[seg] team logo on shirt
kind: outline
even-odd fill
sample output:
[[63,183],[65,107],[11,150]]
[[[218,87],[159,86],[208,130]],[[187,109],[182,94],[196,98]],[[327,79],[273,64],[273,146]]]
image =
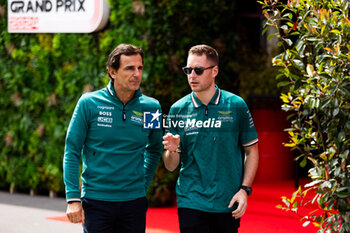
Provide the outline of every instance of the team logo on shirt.
[[113,122],[113,118],[105,117],[98,117],[98,122],[107,123],[112,123]]
[[161,114],[158,109],[156,112],[144,112],[143,117],[144,115],[144,128],[151,129],[160,129],[161,127],[161,122],[160,118]]
[[132,112],[136,115],[142,117],[143,115],[143,113],[133,110]]
[[232,111],[218,111],[219,114],[223,115],[227,115],[232,113]]
[[254,124],[252,116],[249,110],[246,111],[248,112],[246,112],[249,118],[249,128],[255,127],[254,126]]
[[143,125],[143,113],[139,112],[135,110],[132,110],[133,115],[131,116],[130,120],[133,122],[137,123],[139,125]]
[[114,110],[114,107],[104,106],[99,106],[97,107],[98,111],[98,115],[99,115],[97,119],[97,126],[102,127],[106,127],[111,128],[112,126],[113,121],[112,114],[112,110]]
[[234,115],[233,115],[231,110],[220,110],[222,111],[218,111],[218,117],[217,115],[218,120],[219,120],[223,123],[232,123],[234,119]]

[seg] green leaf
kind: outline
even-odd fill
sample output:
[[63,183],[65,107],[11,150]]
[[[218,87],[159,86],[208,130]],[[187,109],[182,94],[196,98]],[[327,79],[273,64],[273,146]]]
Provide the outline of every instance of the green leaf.
[[316,37],[313,37],[305,39],[310,42],[318,42],[320,39]]
[[281,81],[283,82],[279,82],[277,85],[278,89],[280,87],[286,86],[290,84],[292,84],[288,81]]
[[276,75],[275,79],[277,80],[284,76],[284,75],[285,74],[281,73],[277,75]]
[[267,40],[271,40],[271,39],[276,37],[276,34],[270,34],[269,36],[268,34]]
[[297,79],[294,85],[294,91],[298,90],[300,88],[301,84],[302,84],[301,79]]
[[[262,35],[265,35],[266,31],[270,28],[268,27],[262,27],[264,28],[262,32]],[[270,36],[270,35],[269,34],[269,36]]]
[[300,162],[300,165],[303,169],[305,167],[307,163],[307,159],[306,158],[302,158],[304,159]]
[[283,30],[288,30],[288,26],[287,25],[283,25],[279,28]]
[[294,16],[290,13],[286,13],[288,14],[285,14],[281,17],[286,18],[287,17],[291,20],[293,17]]
[[304,227],[308,226],[311,222],[312,221],[307,221],[305,222],[304,222],[302,226]]
[[333,113],[332,113],[334,117],[338,115],[339,111],[339,108],[335,108],[333,111]]
[[290,202],[286,199],[282,199],[282,201],[288,208],[290,206]]
[[290,39],[282,38],[284,39],[282,40],[286,42],[288,46],[292,46],[293,44],[292,40]]
[[301,47],[297,50],[299,58],[300,57],[304,57],[304,53],[306,48],[306,46],[303,42],[300,46]]
[[314,69],[312,65],[311,64],[307,64],[307,67],[306,68],[308,76],[311,77],[313,76]]
[[338,31],[340,30],[334,29],[329,32],[336,34],[340,34],[342,32]]
[[294,66],[300,70],[304,70],[305,69],[305,65],[304,64],[301,60],[295,59],[294,58],[293,63],[296,65]]

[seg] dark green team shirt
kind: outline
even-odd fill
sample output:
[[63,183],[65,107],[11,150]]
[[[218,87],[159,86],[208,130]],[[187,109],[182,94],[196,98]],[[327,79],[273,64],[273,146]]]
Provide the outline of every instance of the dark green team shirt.
[[[109,201],[126,201],[145,196],[146,191],[152,179],[160,158],[162,150],[162,128],[152,129],[144,128],[144,113],[161,113],[161,108],[159,102],[152,98],[142,95],[140,90],[136,91],[134,96],[125,106],[116,95],[111,82],[107,87],[98,91],[84,94],[78,101],[67,132],[63,164],[64,168],[64,180],[66,187],[66,200],[73,200],[82,197],[98,200]],[[83,165],[81,177],[82,181],[81,193],[79,189],[79,166],[82,158]]]
[[176,188],[178,208],[189,208],[209,212],[215,212],[220,213],[231,212],[233,208],[229,209],[228,206],[232,198],[239,190],[241,185],[243,172],[242,154],[241,150],[243,146],[249,146],[255,144],[258,140],[252,117],[243,99],[238,96],[223,90],[217,89],[215,94],[207,106],[201,103],[193,92],[176,102],[171,108],[164,128],[174,134],[179,134],[181,139],[180,145],[181,153],[181,166]]

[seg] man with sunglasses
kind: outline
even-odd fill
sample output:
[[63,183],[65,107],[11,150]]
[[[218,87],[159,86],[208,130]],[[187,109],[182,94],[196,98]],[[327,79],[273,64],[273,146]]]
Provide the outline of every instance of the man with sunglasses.
[[172,172],[181,163],[176,189],[179,220],[180,229],[181,233],[230,233],[237,232],[240,224],[240,217],[245,213],[248,197],[251,193],[251,189],[258,165],[258,140],[252,117],[243,99],[236,95],[218,88],[215,84],[215,79],[219,72],[217,51],[208,45],[198,45],[191,48],[188,53],[187,66],[182,69],[187,76],[192,92],[172,105],[168,117],[168,132],[163,138],[164,149],[163,158],[166,168]]
[[[66,142],[63,164],[64,168],[64,180],[66,188],[67,209],[66,213],[69,220],[74,223],[83,223],[84,233],[145,233],[146,215],[148,204],[145,196],[158,164],[162,151],[162,130],[159,123],[156,127],[149,127],[143,121],[146,114],[154,118],[153,123],[159,118],[161,109],[158,101],[142,94],[140,87],[143,68],[143,49],[127,44],[120,44],[110,53],[107,63],[108,76],[110,80],[106,88],[83,94],[79,100],[67,131]],[[79,166],[82,159],[82,171],[81,176],[82,184],[81,191],[79,185]]]

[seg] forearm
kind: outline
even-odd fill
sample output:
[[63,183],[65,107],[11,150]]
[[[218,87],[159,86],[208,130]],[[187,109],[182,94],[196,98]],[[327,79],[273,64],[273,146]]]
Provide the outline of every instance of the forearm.
[[175,151],[176,152],[171,152],[167,150],[165,150],[163,154],[163,159],[166,169],[168,169],[170,171],[174,171],[177,167],[178,166],[180,161],[180,157],[179,152]]
[[145,189],[147,190],[149,187],[156,171],[160,158],[161,154],[161,150],[159,153],[152,153],[146,152],[145,155],[144,163],[145,171]]
[[77,156],[69,155],[65,154],[63,164],[63,176],[66,189],[66,199],[79,199],[80,197],[79,182],[79,171],[80,161],[75,157]]
[[248,186],[251,187],[253,183],[258,167],[259,160],[258,143],[257,143],[253,145],[245,148],[245,152],[246,156],[245,163],[244,175],[242,185]]
[[150,133],[149,143],[146,147],[145,149],[144,156],[145,178],[145,186],[146,190],[148,189],[151,182],[154,176],[156,170],[158,166],[160,158],[162,154],[162,131],[160,130],[153,130],[151,134]]

